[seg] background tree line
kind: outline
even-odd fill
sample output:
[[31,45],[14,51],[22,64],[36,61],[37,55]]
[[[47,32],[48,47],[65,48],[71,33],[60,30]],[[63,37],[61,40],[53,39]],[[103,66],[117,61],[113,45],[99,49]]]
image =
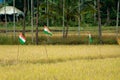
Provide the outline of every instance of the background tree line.
[[[39,19],[40,23],[39,25],[47,24],[48,21],[50,27],[51,26],[61,26],[62,22],[62,18],[63,12],[62,14],[63,6],[63,1],[64,1],[65,5],[65,24],[69,23],[70,26],[76,26],[79,24],[77,23],[78,19],[75,17],[79,16],[77,15],[81,15],[81,24],[83,24],[98,25],[96,24],[97,18],[97,0],[68,0],[39,0],[39,10],[40,8],[39,15],[40,15]],[[116,0],[100,0],[100,9],[102,25],[111,26],[115,26],[116,24],[117,5],[118,1]],[[31,0],[26,0],[26,12],[27,22],[29,22],[29,19],[31,15],[30,16],[31,10]],[[24,11],[24,0],[15,0],[15,8],[16,7],[21,10]],[[34,0],[33,2],[34,6],[33,10],[34,12],[34,14],[36,14],[37,0]],[[9,5],[13,6],[13,2],[14,0],[6,0],[6,4]],[[81,13],[79,14],[79,10],[78,7],[80,7],[81,11],[80,11]],[[47,22],[47,17],[49,17],[49,19]],[[94,12],[90,10],[93,10],[94,8]],[[48,7],[48,11],[47,9]],[[69,21],[68,19],[69,17]]]

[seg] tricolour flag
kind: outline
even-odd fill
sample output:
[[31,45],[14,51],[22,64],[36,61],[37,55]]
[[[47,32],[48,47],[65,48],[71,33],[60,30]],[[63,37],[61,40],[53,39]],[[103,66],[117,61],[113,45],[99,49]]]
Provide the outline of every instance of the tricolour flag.
[[52,36],[52,32],[49,30],[47,26],[44,26],[44,33],[50,35],[48,36]]
[[22,33],[20,33],[19,36],[19,40],[20,44],[25,44],[26,40],[26,39]]
[[93,41],[91,34],[89,33],[88,37],[89,35],[89,43],[90,45]]

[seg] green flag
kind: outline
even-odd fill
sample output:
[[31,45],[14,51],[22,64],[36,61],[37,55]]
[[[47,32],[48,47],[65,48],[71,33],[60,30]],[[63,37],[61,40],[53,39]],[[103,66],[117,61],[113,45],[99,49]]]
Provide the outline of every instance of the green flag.
[[50,36],[52,36],[52,32],[49,30],[47,26],[44,26],[44,33]]
[[19,35],[19,40],[20,44],[25,44],[26,40],[26,39],[21,32]]
[[90,45],[93,41],[91,34],[89,32],[89,43]]

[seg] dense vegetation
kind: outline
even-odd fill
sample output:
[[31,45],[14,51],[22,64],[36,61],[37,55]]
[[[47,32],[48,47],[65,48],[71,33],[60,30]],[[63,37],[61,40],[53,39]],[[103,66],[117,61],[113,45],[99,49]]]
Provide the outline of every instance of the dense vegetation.
[[[61,26],[62,24],[62,15],[63,5],[64,3],[65,5],[65,13],[66,17],[65,18],[65,22],[69,22],[67,23],[71,26],[75,26],[78,25],[78,20],[77,18],[78,16],[81,15],[81,24],[84,24],[97,25],[97,0],[73,0],[75,1],[71,0],[65,0],[65,2],[63,3],[64,0],[63,1],[59,0],[39,0],[40,5],[39,6],[40,11],[39,12],[40,16],[39,18],[40,24],[38,25],[48,24],[46,23],[47,21],[47,15],[49,18],[49,25],[52,26],[56,26],[54,25]],[[101,0],[100,3],[101,6],[100,7],[102,23],[104,25],[114,25],[115,27],[116,23],[117,11],[117,6],[118,0]],[[26,0],[26,12],[25,12],[27,17],[26,19],[28,24],[29,22],[29,18],[31,15],[30,16],[31,10],[31,0]],[[16,7],[21,10],[24,11],[24,0],[15,0],[15,7]],[[6,5],[11,5],[12,7],[14,0],[6,0]],[[34,10],[34,14],[36,14],[37,0],[35,0],[34,2],[33,0],[34,5],[33,12]],[[79,10],[80,12],[80,14],[79,14]],[[80,6],[80,10],[79,9]]]
[[[62,30],[63,38],[67,38],[69,33],[68,32],[70,27],[78,27],[78,33],[80,36],[81,27],[89,26],[89,27],[93,26],[93,27],[98,25],[98,35],[96,34],[98,38],[100,44],[101,43],[103,42],[102,37],[102,30],[101,26],[115,26],[116,24],[116,32],[118,35],[119,29],[118,27],[119,23],[119,0],[73,0],[75,1],[71,0],[35,0],[4,0],[4,2],[5,3],[1,4],[1,7],[5,5],[15,6],[16,7],[24,12],[25,16],[23,17],[23,21],[21,21],[17,22],[16,26],[21,25],[19,26],[24,25],[22,26],[24,27],[19,29],[23,29],[23,34],[25,35],[26,26],[32,26],[31,29],[33,33],[33,25],[35,26],[36,30],[36,44],[38,44],[38,27],[41,26],[47,25],[48,27],[53,26],[57,26],[61,27],[62,25],[63,29]],[[15,25],[14,27],[14,33],[15,31]],[[16,3],[15,4],[15,5],[12,4]],[[31,36],[32,38],[34,37],[32,36]],[[7,28],[6,31],[7,33]],[[15,33],[14,34],[15,36]]]

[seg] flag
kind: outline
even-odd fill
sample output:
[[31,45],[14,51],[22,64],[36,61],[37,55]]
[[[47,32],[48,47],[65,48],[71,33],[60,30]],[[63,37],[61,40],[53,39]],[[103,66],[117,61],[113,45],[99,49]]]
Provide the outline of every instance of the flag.
[[19,40],[20,44],[25,44],[26,40],[26,39],[22,33],[20,33],[19,36]]
[[44,33],[50,35],[48,36],[52,36],[52,32],[46,27],[48,26],[44,26]]
[[91,34],[89,33],[88,37],[89,35],[89,44],[91,44],[93,42]]

